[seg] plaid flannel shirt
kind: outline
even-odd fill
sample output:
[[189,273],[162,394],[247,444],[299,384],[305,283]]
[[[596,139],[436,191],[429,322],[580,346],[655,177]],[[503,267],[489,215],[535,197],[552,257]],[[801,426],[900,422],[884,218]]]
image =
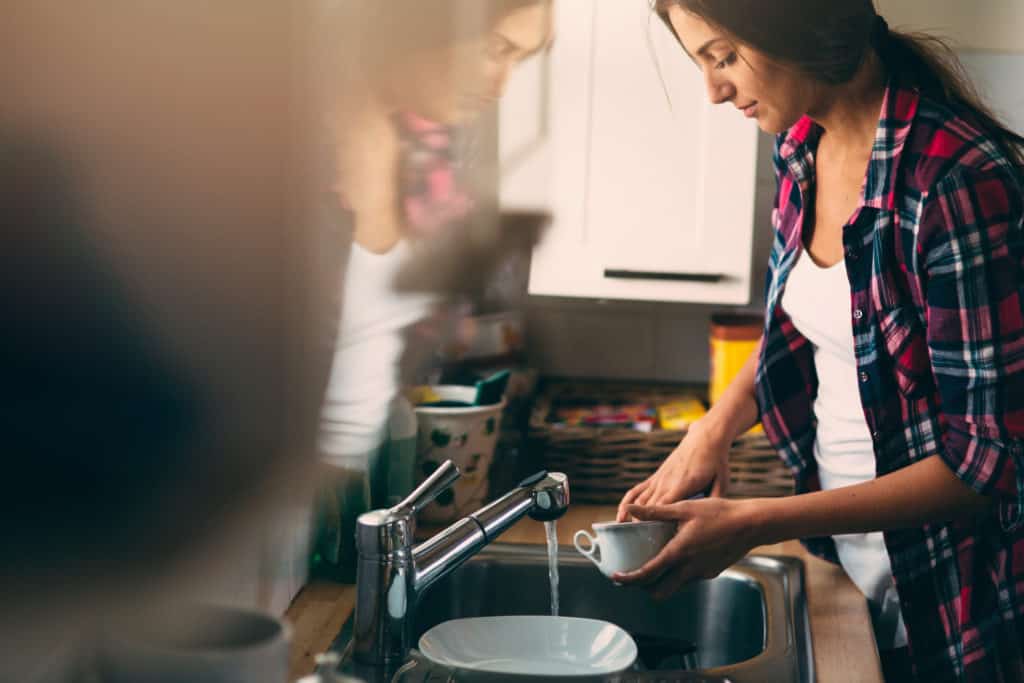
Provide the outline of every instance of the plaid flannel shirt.
[[[884,533],[918,678],[930,681],[1024,681],[1024,289],[1024,193],[1021,175],[994,140],[972,122],[971,113],[936,104],[913,90],[890,84],[885,98],[859,207],[843,230],[845,262],[852,290],[850,308],[861,401],[872,436],[878,477],[936,454],[972,489],[994,499],[993,513],[984,519],[935,524]],[[816,425],[813,410],[817,382],[811,344],[796,329],[779,302],[800,248],[805,202],[812,198],[819,127],[806,116],[778,140],[775,158],[779,181],[766,300],[766,322],[756,381],[759,408],[766,433],[796,477],[797,493],[820,489],[813,451]],[[813,553],[837,562],[831,537],[803,541]]]

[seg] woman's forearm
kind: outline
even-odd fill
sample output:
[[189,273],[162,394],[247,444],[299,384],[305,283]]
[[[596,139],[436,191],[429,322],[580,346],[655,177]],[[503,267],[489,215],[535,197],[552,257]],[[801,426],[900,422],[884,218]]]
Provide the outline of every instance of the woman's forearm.
[[929,523],[939,523],[983,513],[992,505],[992,500],[975,492],[953,474],[939,456],[932,456],[919,462],[868,482],[847,487],[783,498],[750,500],[748,511],[758,545],[769,544],[792,539],[917,527]]
[[758,360],[758,354],[755,350],[705,417],[701,419],[701,428],[706,430],[715,439],[723,443],[729,443],[757,423],[758,413],[755,391],[755,379]]

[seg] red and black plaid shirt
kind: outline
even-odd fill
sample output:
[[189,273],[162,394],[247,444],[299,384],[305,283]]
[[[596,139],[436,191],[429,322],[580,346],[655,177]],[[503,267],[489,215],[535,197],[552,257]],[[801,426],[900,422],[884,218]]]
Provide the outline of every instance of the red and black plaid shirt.
[[[861,404],[873,439],[877,475],[881,476],[936,454],[972,489],[995,500],[992,514],[985,519],[936,524],[884,533],[918,679],[930,681],[1024,681],[1024,190],[1021,175],[992,137],[973,123],[970,113],[941,106],[911,90],[891,85],[886,96],[859,207],[843,230],[845,261],[851,285],[850,320],[854,335]],[[815,177],[815,152],[822,129],[806,117],[778,140],[776,159],[779,185],[773,221],[776,233],[770,262],[765,333],[757,375],[757,393],[764,429],[796,476],[798,493],[820,489],[813,451],[816,423],[812,407],[818,384],[811,343],[798,332],[780,304],[786,281],[801,248],[801,228]],[[805,540],[812,553],[837,561],[831,538]]]

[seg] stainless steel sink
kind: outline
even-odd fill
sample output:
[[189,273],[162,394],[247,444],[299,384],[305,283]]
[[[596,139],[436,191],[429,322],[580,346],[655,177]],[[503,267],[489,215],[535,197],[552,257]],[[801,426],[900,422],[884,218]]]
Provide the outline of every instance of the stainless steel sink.
[[[570,548],[560,548],[561,615],[604,619],[625,628],[637,640],[641,653],[634,671],[618,680],[641,681],[673,680],[688,681],[728,680],[737,683],[773,681],[814,681],[813,660],[803,586],[803,565],[797,558],[749,556],[713,580],[692,583],[668,601],[656,602],[640,589],[615,586],[597,571],[592,564]],[[487,548],[431,588],[419,604],[415,638],[433,626],[450,619],[479,616],[550,613],[550,599],[545,548],[495,544]],[[335,644],[335,649],[344,650],[350,640],[351,624],[347,624]],[[370,678],[366,672],[353,671],[351,663],[345,670]],[[408,680],[434,680],[422,676]]]

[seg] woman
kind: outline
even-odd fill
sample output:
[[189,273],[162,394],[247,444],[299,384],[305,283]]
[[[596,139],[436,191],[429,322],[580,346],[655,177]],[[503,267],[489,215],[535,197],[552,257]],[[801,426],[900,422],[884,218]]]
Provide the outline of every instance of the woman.
[[[1024,395],[1022,274],[1024,201],[1020,174],[1022,139],[1002,126],[975,97],[950,52],[934,39],[893,33],[868,0],[783,1],[657,0],[655,8],[704,75],[711,101],[732,104],[778,138],[775,157],[778,183],[763,342],[721,400],[691,431],[655,474],[623,497],[618,518],[677,520],[679,532],[660,555],[637,571],[617,578],[667,596],[688,580],[714,576],[756,546],[799,537],[819,556],[841,563],[868,598],[887,680],[1024,680],[1024,602],[1019,598],[1024,575]],[[724,500],[730,441],[758,421],[796,477],[798,496],[765,500]],[[714,497],[692,501],[683,499],[709,488]]]
[[386,435],[389,407],[399,388],[400,362],[410,365],[409,354],[430,350],[436,340],[422,339],[410,349],[406,331],[427,317],[438,302],[437,292],[479,264],[479,259],[451,257],[468,242],[452,235],[457,226],[480,235],[480,221],[472,220],[473,196],[458,145],[468,128],[499,100],[514,66],[547,46],[551,31],[550,3],[546,0],[446,0],[439,2],[400,0],[386,3],[345,2],[331,8],[325,21],[324,88],[330,99],[324,105],[332,138],[332,206],[339,209],[351,232],[342,297],[342,313],[331,378],[323,411],[320,446],[328,481],[343,482],[323,498],[328,509],[319,533],[316,569],[350,581],[354,576],[354,516],[368,507],[386,505],[387,461],[377,455]]

